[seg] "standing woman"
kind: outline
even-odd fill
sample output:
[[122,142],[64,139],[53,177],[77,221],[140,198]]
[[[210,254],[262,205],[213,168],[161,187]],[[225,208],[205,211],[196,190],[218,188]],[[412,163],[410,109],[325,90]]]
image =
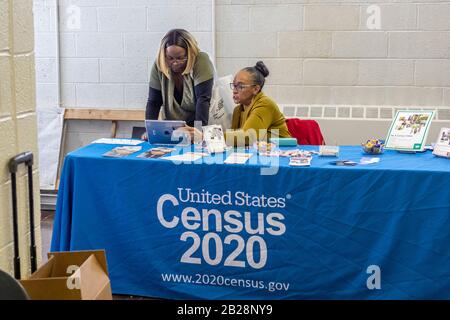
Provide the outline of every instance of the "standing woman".
[[184,120],[188,126],[193,127],[195,121],[201,121],[202,125],[207,125],[213,84],[214,70],[213,65],[206,52],[201,52],[195,39],[190,33],[182,29],[173,29],[166,34],[161,41],[156,60],[151,70],[149,86],[149,94],[146,109],[146,119],[157,119],[161,112],[161,118],[165,120]]

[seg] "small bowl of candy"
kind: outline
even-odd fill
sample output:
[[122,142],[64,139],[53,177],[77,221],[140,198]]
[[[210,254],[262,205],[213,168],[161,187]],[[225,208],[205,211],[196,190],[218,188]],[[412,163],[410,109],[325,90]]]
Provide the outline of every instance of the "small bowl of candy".
[[368,142],[362,144],[362,148],[364,153],[374,155],[378,154],[382,154],[384,151],[384,140],[370,139],[366,141]]

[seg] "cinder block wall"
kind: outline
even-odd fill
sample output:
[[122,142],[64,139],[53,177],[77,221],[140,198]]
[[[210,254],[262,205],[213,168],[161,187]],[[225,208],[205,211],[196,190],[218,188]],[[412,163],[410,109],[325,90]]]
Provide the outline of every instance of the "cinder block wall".
[[[168,0],[59,0],[60,7],[61,75],[62,86],[61,90],[62,106],[67,107],[123,108],[144,108],[148,92],[149,70],[154,61],[160,40],[166,32],[172,28],[179,27],[189,30],[194,34],[203,51],[212,52],[211,0],[176,1]],[[56,0],[34,0],[36,39],[37,93],[38,109],[54,108],[57,103],[57,76],[56,49],[57,45],[56,24]]]
[[[212,0],[185,1],[181,0],[98,0],[94,1],[62,0],[62,91],[63,105],[73,107],[144,108],[147,95],[148,73],[162,35],[171,27],[183,27],[193,32],[204,50],[212,52],[212,37],[216,42],[216,64],[219,75],[233,74],[241,68],[253,64],[260,59],[266,62],[271,72],[265,91],[279,103],[288,117],[314,118],[328,127],[323,131],[343,144],[355,143],[355,137],[371,135],[359,122],[370,121],[376,125],[379,120],[379,135],[385,134],[385,128],[397,108],[432,108],[438,111],[434,126],[450,125],[450,1],[424,0],[381,0],[372,2],[364,0],[215,0],[215,32],[212,36]],[[35,0],[37,23],[38,108],[54,105],[55,93],[54,25],[50,22],[55,14],[52,0]],[[82,26],[76,30],[66,28],[71,12],[69,5],[79,6]],[[376,5],[380,12],[380,29],[369,29],[367,23],[373,16],[373,11],[367,12],[370,5]],[[78,124],[71,127],[74,132],[89,135],[89,126]],[[357,136],[347,124],[352,122],[362,129]]]
[[[37,246],[38,264],[41,258],[39,182],[37,152],[37,139],[35,101],[34,41],[33,26],[32,0],[0,0],[0,268],[12,274],[13,270],[13,241],[12,218],[11,182],[8,167],[9,159],[19,153],[26,151],[32,151],[35,156],[35,164],[33,168],[34,192],[35,231],[37,238]],[[17,174],[20,245],[20,250],[22,266],[22,276],[29,274],[29,227],[28,182],[25,168],[22,164]]]
[[[217,62],[220,73],[231,73],[262,58],[273,73],[268,79],[266,91],[281,104],[295,104],[286,110],[288,116],[312,117],[316,118],[391,119],[394,107],[400,106],[413,107],[434,107],[441,109],[437,118],[450,121],[449,105],[450,85],[450,1],[404,1],[400,0],[366,1],[297,1],[293,0],[279,1],[244,1],[218,0],[217,13]],[[380,11],[380,29],[368,30],[367,21],[373,16],[372,12],[367,13],[367,8],[375,3]],[[339,109],[335,106],[348,107]],[[304,106],[310,107],[321,106],[313,109]]]
[[[398,109],[436,109],[437,113],[427,142],[435,142],[440,126],[450,126],[450,1],[423,0],[419,1],[386,0],[373,2],[344,0],[336,1],[255,0],[250,1],[217,0],[217,64],[220,74],[228,74],[261,60],[265,61],[271,72],[267,82],[266,92],[282,105],[286,117],[314,118],[320,123],[327,143],[357,144],[368,138],[385,138],[393,116]],[[367,9],[374,4],[379,12],[380,24],[378,29],[369,29],[373,11]]]

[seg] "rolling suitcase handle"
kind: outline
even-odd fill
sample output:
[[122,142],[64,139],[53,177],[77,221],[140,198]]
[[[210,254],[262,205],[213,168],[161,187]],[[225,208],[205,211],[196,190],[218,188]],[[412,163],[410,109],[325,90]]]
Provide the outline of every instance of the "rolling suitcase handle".
[[28,169],[28,183],[30,223],[30,235],[31,241],[30,246],[31,268],[31,273],[35,272],[37,268],[36,251],[34,227],[34,209],[33,186],[32,170],[33,160],[33,153],[29,151],[19,154],[10,160],[9,165],[9,169],[11,174],[12,194],[13,219],[14,253],[14,267],[15,279],[21,279],[18,235],[17,201],[16,178],[17,167],[24,162]]

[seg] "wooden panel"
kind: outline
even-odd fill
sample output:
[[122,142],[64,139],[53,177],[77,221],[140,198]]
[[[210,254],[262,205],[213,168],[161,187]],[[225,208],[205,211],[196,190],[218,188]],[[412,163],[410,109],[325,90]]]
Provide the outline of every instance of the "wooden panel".
[[98,120],[121,121],[119,120],[128,121],[141,121],[145,120],[145,110],[116,109],[88,109],[80,108],[78,109],[65,109],[64,119],[69,120]]
[[63,152],[65,145],[67,126],[67,120],[99,120],[112,121],[111,128],[111,137],[115,138],[117,133],[118,121],[145,121],[145,110],[127,109],[109,109],[75,108],[66,108],[64,112],[64,117],[61,141],[60,142],[60,150],[58,162],[55,190],[58,190],[59,186],[61,169],[62,160],[65,155]]

